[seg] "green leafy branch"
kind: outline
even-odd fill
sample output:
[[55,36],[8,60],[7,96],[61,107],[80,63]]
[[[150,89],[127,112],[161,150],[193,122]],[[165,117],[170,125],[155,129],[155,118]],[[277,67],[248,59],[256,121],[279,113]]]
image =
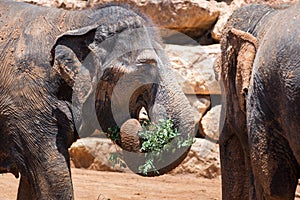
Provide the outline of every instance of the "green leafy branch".
[[114,126],[116,127],[108,128],[107,134],[106,134],[108,138],[109,138],[115,143],[120,142],[121,140],[120,132],[120,128],[118,126]]
[[116,165],[120,166],[122,168],[126,168],[127,166],[125,162],[124,163],[123,159],[124,161],[122,153],[116,152],[114,153],[110,153],[109,160],[112,164],[113,166],[111,167],[115,168]]
[[[190,146],[194,143],[193,138],[189,136],[186,138],[183,137],[174,126],[173,121],[170,119],[162,120],[159,120],[158,124],[154,124],[147,120],[141,121],[142,127],[142,131],[138,131],[138,136],[142,139],[142,143],[140,151],[145,153],[145,164],[138,166],[139,173],[147,175],[148,171],[153,171],[159,173],[156,167],[155,168],[155,163],[163,159],[162,154],[165,151],[174,153],[178,149],[184,147]],[[122,167],[127,167],[123,159],[123,155],[120,153],[112,153],[109,159],[113,164],[113,166],[118,165]],[[117,126],[108,130],[108,136],[113,142],[121,141],[120,134],[120,130]]]
[[175,127],[171,119],[167,119],[165,120],[159,120],[158,124],[147,124],[142,126],[143,130],[138,133],[138,136],[143,139],[141,150],[143,152],[145,152],[145,163],[139,167],[139,172],[147,175],[147,172],[152,171],[159,173],[154,164],[157,161],[162,161],[162,152],[166,151],[174,153],[178,149],[184,147],[193,145],[193,140],[190,136],[186,139],[183,138]]

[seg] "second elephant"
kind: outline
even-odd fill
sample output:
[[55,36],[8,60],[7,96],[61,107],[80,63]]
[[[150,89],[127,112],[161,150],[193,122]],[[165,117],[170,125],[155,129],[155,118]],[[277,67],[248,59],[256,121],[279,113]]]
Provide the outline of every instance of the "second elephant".
[[220,62],[221,78],[224,85],[224,104],[222,113],[225,118],[225,124],[220,136],[221,169],[222,173],[222,194],[224,200],[258,199],[263,200],[290,200],[294,199],[295,192],[300,174],[300,42],[300,3],[286,8],[282,7],[277,9],[264,5],[252,5],[244,7],[235,11],[227,23],[221,43],[222,54]]

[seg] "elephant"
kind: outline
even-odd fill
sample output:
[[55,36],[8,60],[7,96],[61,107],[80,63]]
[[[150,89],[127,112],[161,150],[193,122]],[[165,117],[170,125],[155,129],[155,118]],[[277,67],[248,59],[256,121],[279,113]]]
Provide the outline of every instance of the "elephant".
[[300,3],[294,5],[273,7],[267,5],[255,4],[245,6],[234,11],[232,15],[226,23],[221,40],[221,56],[217,63],[216,68],[223,91],[223,104],[221,115],[225,121],[219,137],[222,181],[222,198],[230,200],[236,199],[281,200],[294,199],[297,183],[300,176],[300,59]]
[[[85,10],[73,11],[44,7],[7,0],[0,0],[0,7],[0,142],[0,173],[11,173],[20,178],[17,199],[74,199],[70,168],[70,160],[68,149],[72,143],[80,137],[90,135],[97,127],[106,133],[113,127],[120,127],[131,119],[139,120],[139,113],[142,108],[146,109],[149,116],[149,120],[154,123],[161,119],[171,119],[174,123],[173,128],[178,129],[183,137],[194,133],[195,127],[190,105],[169,68],[170,63],[163,49],[163,44],[158,31],[147,17],[127,5],[111,4]],[[180,149],[178,151],[178,157],[165,162],[160,171],[160,175],[174,168],[185,156],[189,148]],[[127,144],[126,138],[116,142],[119,146],[129,149],[128,153],[137,153],[135,148],[129,148],[132,144]],[[136,162],[132,159],[128,162]]]

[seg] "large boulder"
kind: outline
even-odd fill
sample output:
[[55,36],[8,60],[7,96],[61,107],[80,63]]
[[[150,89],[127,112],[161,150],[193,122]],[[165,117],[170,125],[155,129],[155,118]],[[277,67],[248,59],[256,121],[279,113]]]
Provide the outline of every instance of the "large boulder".
[[[131,173],[129,169],[122,167],[118,165],[113,166],[113,163],[108,158],[113,154],[122,152],[112,143],[110,139],[102,138],[84,138],[79,140],[72,145],[69,151],[70,152],[72,167],[78,168],[82,168],[101,171],[111,171]],[[185,173],[189,174],[191,173],[200,176],[208,178],[212,178],[220,175],[220,165],[218,151],[218,146],[214,143],[207,140],[201,139],[195,139],[195,142],[192,146],[190,151],[184,161],[176,168],[169,173],[174,174],[180,174]]]
[[71,9],[75,10],[82,9],[86,8],[88,5],[88,1],[84,0],[18,0],[16,1],[26,2],[39,5],[50,7],[55,7],[67,9]]
[[192,107],[193,111],[194,118],[195,124],[198,124],[201,119],[205,113],[206,113],[210,106],[210,98],[208,96],[196,95],[191,95],[187,94],[186,96],[190,103]]
[[[151,0],[147,1],[143,0],[117,0],[117,2],[126,3],[133,5],[137,7],[144,13],[151,18],[154,23],[159,26],[165,28],[174,30],[179,31],[188,35],[192,37],[197,38],[203,35],[207,30],[211,29],[214,24],[217,20],[220,12],[211,1],[201,0],[193,0],[187,1],[181,0],[161,1]],[[111,0],[90,0],[89,3],[92,6],[102,4],[107,2],[111,2]]]
[[208,140],[202,139],[196,139],[194,144],[192,145],[191,149],[186,158],[179,166],[169,173],[174,174],[193,174],[196,176],[208,178],[214,178],[220,175],[221,174],[220,169],[219,149],[217,144]]
[[215,78],[215,73],[213,69],[213,64],[218,56],[220,55],[220,48],[219,44],[204,46],[198,45],[194,46],[174,45],[168,44],[165,48],[168,55],[170,57],[171,65],[175,72],[177,80],[181,86],[185,94],[203,94],[207,95],[212,94],[221,94],[219,83]]
[[107,3],[124,3],[132,5],[151,18],[154,23],[160,27],[175,30],[184,33],[197,40],[202,44],[210,44],[219,41],[222,30],[227,20],[234,10],[244,5],[251,3],[263,3],[275,6],[282,4],[290,4],[300,1],[298,0],[225,0],[221,1],[193,0],[186,1],[182,0],[159,1],[153,0],[75,0],[16,0],[18,1],[27,2],[45,6],[57,7],[67,9],[84,9],[88,7],[93,7]]
[[120,151],[116,145],[112,143],[110,139],[104,138],[85,138],[77,140],[77,142],[73,143],[69,150],[70,155],[71,159],[71,166],[77,168],[81,168],[102,171],[109,171],[124,172],[129,171],[129,169],[116,165],[114,166],[115,163],[112,163],[109,159],[111,155],[119,153]]
[[220,123],[222,123],[222,119],[220,119],[221,115],[221,105],[217,105],[217,106],[212,107],[201,120],[200,127],[205,135],[205,137],[206,137],[215,141],[218,141],[219,135],[220,134],[219,127]]
[[216,41],[220,41],[223,29],[227,21],[235,9],[236,9],[246,4],[244,1],[245,0],[234,0],[228,4],[224,2],[220,2],[214,5],[220,10],[220,12],[219,17],[217,22],[215,23],[211,33],[212,38]]
[[219,16],[220,10],[215,6],[215,2],[211,1],[201,0],[193,0],[187,1],[181,0],[161,1],[151,0],[147,1],[143,0],[88,0],[90,1],[82,0],[18,0],[38,4],[38,5],[51,6],[68,9],[83,9],[87,7],[93,7],[107,3],[124,3],[132,5],[151,18],[154,23],[160,27],[174,30],[179,31],[188,35],[194,38],[201,38],[207,31],[212,29],[213,26],[216,22]]

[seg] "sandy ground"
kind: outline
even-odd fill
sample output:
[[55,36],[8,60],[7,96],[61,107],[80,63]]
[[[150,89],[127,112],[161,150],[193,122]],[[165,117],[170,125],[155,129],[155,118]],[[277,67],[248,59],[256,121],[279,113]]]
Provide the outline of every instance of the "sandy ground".
[[[215,200],[220,199],[221,195],[220,186],[220,178],[208,179],[186,175],[178,175],[174,176],[170,175],[165,175],[153,178],[147,178],[132,174],[109,172],[103,172],[78,169],[72,169],[73,182],[74,186],[75,199],[78,200],[139,200],[147,199],[152,200],[172,200],[176,199],[181,200],[181,199],[190,200]],[[10,174],[0,175],[0,200],[7,200],[16,199],[18,180],[14,178],[14,176]]]
[[[130,174],[110,172],[103,172],[78,169],[72,169],[75,198],[77,200],[141,200],[145,199],[150,200],[182,200],[180,199],[189,200],[221,200],[220,178],[210,179],[188,175],[178,175],[174,176],[170,175],[165,175],[153,178],[147,178],[138,176],[134,174]],[[9,174],[0,175],[0,200],[7,200],[16,199],[16,196],[18,184],[18,180]],[[300,187],[296,190],[300,193]]]

